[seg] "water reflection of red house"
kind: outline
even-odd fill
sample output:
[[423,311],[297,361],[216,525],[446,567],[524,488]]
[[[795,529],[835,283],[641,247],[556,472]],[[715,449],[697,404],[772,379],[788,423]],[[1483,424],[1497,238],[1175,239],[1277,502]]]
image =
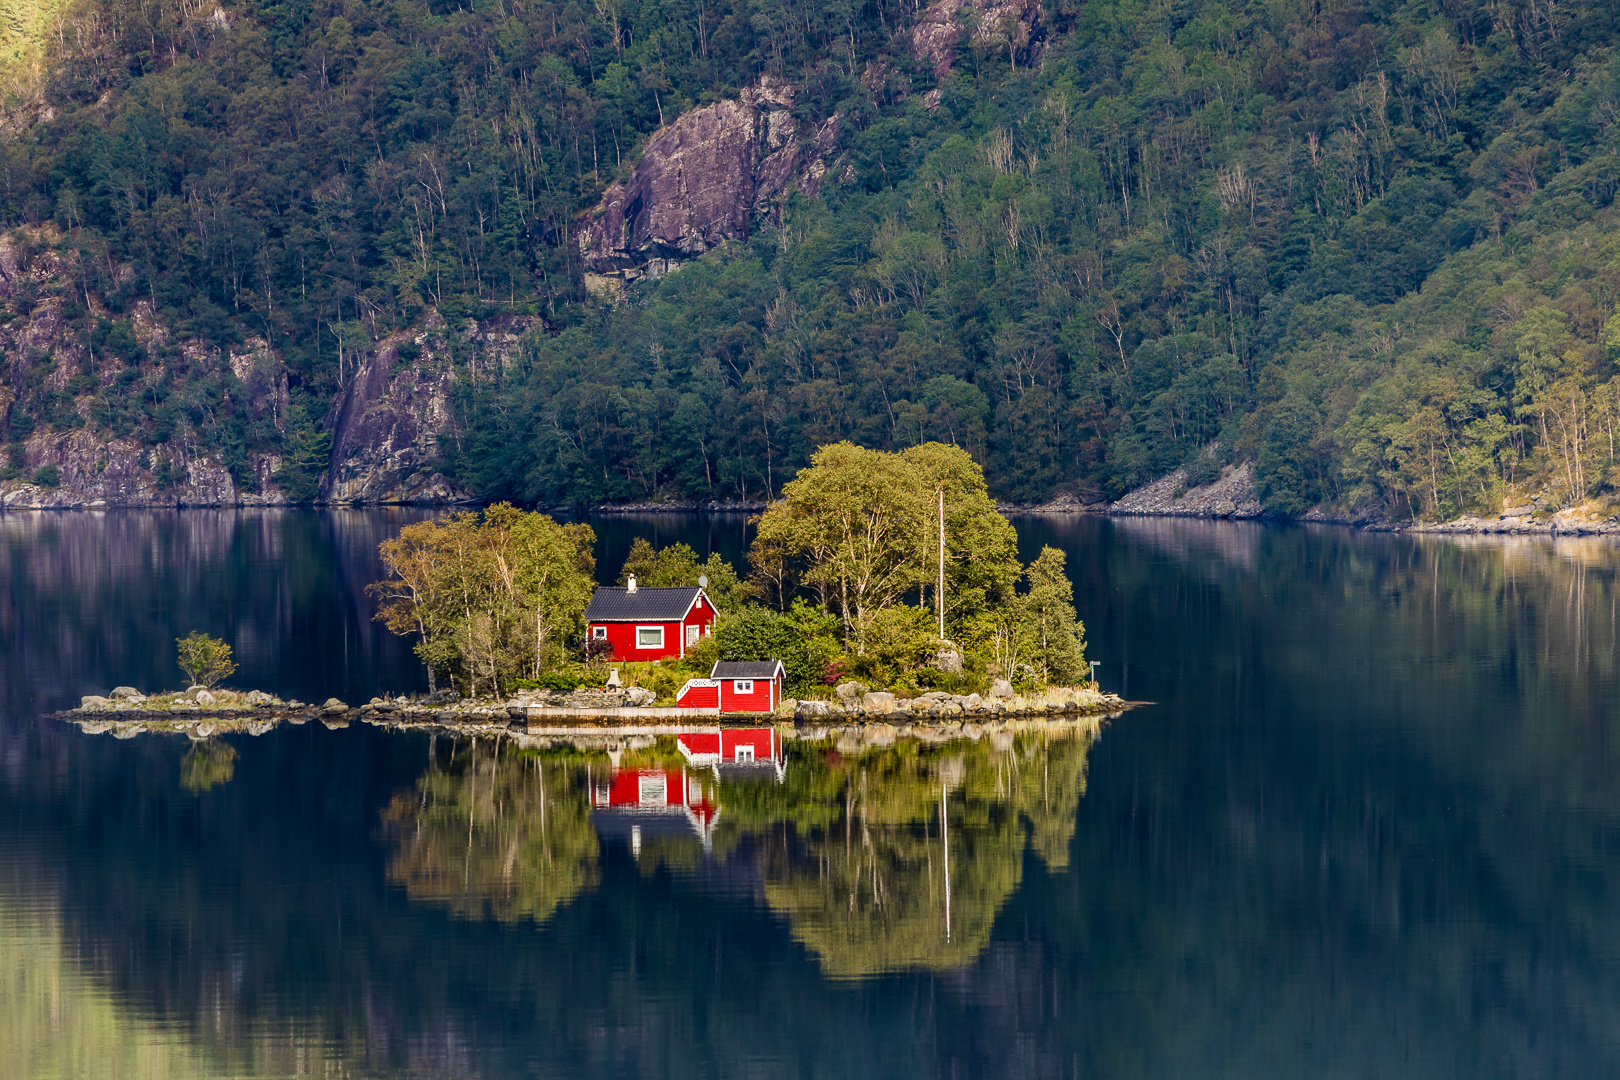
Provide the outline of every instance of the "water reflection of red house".
[[710,846],[713,828],[721,812],[713,800],[714,784],[684,769],[629,768],[615,771],[607,781],[593,787],[593,807],[608,813],[598,818],[598,833],[609,835],[625,833],[637,852],[643,838],[686,834],[695,830],[706,849]]
[[712,728],[677,733],[676,744],[691,768],[632,767],[615,770],[610,776],[592,783],[593,818],[600,837],[626,839],[637,854],[644,840],[696,834],[707,851],[721,811],[717,801],[717,781],[721,778],[761,777],[781,782],[785,775],[785,753],[781,735],[773,728]]
[[684,732],[677,736],[677,744],[684,757],[695,767],[759,764],[776,766],[782,762],[782,738],[773,726],[754,728],[717,728]]

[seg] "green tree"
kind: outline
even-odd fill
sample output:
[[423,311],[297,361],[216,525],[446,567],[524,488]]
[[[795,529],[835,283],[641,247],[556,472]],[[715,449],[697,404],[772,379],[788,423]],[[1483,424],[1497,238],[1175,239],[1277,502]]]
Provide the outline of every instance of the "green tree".
[[1042,681],[1073,685],[1090,677],[1084,655],[1084,629],[1073,606],[1073,587],[1066,570],[1066,557],[1061,550],[1046,546],[1026,570],[1027,591],[1022,598],[1023,635],[1027,643],[1023,652],[1025,661],[1035,668]]
[[433,678],[444,672],[475,694],[481,686],[496,694],[517,678],[536,678],[562,662],[583,630],[582,615],[594,588],[594,533],[587,525],[561,524],[542,514],[520,512],[508,504],[496,504],[481,515],[465,512],[407,526],[379,547],[390,576],[368,587],[380,601],[376,617],[398,635],[418,635],[417,651]]
[[211,688],[232,675],[237,670],[232,658],[232,647],[223,641],[194,630],[187,637],[176,639],[178,665],[188,678],[191,685]]
[[[821,448],[811,459],[811,465],[783,487],[782,498],[766,511],[758,526],[756,545],[762,552],[778,548],[803,566],[800,578],[815,591],[823,607],[841,616],[846,641],[858,652],[873,616],[926,582],[929,500],[919,487],[917,470],[902,458],[843,442]],[[763,554],[755,568],[767,564]]]

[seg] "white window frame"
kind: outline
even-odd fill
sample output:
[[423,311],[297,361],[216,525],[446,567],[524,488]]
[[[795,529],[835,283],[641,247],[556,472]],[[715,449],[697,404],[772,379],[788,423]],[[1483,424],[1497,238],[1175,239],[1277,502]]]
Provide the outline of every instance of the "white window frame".
[[[658,625],[637,625],[635,629],[636,633],[636,650],[659,649],[665,648],[665,627],[659,623]],[[646,644],[642,636],[649,631],[656,631],[658,636],[656,644]]]
[[695,645],[700,637],[701,627],[696,625],[690,625],[685,628],[685,645],[690,646]]
[[734,754],[733,761],[739,763],[748,762],[752,762],[756,760],[755,749],[751,744],[739,744],[734,747]]
[[733,680],[734,692],[738,695],[747,695],[751,696],[754,692],[754,680]]
[[607,640],[607,626],[592,626],[592,636],[594,640]]

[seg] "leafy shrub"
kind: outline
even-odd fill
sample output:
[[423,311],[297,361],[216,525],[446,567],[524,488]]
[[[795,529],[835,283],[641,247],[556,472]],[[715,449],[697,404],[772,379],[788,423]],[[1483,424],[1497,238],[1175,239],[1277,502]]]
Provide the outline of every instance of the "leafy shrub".
[[[789,693],[801,692],[824,682],[827,668],[842,652],[837,619],[800,599],[785,614],[754,604],[745,605],[717,619],[713,634],[713,660],[740,661],[764,661],[779,659],[783,662]],[[689,650],[690,657],[699,650]]]
[[563,692],[599,686],[601,679],[580,669],[562,669],[546,673],[535,679],[517,679],[511,684],[515,689],[528,690],[545,690]]
[[582,654],[584,662],[588,667],[597,668],[611,661],[614,655],[614,647],[611,641],[604,639],[586,638],[582,646]]
[[927,610],[904,604],[897,604],[881,610],[872,617],[863,637],[863,650],[851,660],[855,671],[862,681],[878,686],[893,687],[931,661],[940,645],[933,618]]
[[44,488],[54,488],[59,486],[61,482],[59,471],[55,465],[45,465],[36,470],[31,478],[31,483]]

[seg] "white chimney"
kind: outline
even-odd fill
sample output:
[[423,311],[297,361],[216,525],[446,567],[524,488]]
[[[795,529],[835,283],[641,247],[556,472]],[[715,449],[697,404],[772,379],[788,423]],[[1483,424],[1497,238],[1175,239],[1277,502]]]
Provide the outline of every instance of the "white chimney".
[[627,592],[633,594],[637,592],[637,583],[634,575],[630,575],[628,579]]

